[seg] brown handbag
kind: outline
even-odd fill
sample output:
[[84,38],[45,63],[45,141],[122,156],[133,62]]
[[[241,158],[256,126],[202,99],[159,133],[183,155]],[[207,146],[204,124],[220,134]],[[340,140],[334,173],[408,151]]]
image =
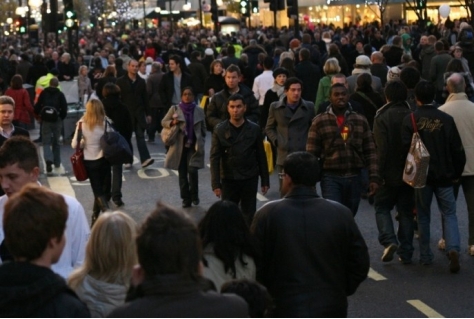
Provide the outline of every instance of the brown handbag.
[[83,151],[80,147],[80,143],[82,135],[82,122],[79,122],[79,127],[77,137],[77,142],[76,149],[74,153],[70,158],[73,170],[75,176],[77,181],[84,181],[88,179],[88,175],[84,164],[84,156]]

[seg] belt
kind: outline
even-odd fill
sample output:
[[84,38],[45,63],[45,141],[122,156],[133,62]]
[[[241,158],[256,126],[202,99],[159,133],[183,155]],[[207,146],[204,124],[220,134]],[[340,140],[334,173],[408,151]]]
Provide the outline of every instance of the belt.
[[356,176],[360,174],[360,169],[339,170],[324,169],[323,172],[323,174],[335,176],[344,177],[351,177]]

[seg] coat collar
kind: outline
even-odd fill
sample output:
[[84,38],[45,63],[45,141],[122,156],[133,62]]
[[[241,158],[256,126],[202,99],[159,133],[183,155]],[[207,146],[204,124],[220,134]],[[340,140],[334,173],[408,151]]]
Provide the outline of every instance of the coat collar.
[[447,104],[447,102],[458,101],[468,101],[468,97],[467,97],[466,93],[462,92],[458,93],[451,93],[448,97],[446,101]]
[[284,197],[285,198],[305,197],[309,197],[320,198],[316,191],[316,190],[317,189],[306,186],[299,185],[295,185]]

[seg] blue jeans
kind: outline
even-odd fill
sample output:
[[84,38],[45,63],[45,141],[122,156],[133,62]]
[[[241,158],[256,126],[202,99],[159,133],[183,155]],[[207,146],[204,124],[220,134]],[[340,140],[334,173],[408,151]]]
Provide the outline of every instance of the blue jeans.
[[420,246],[420,262],[426,264],[432,263],[433,259],[433,254],[430,247],[430,226],[431,204],[434,193],[436,198],[439,210],[441,211],[443,224],[445,230],[446,252],[453,250],[460,252],[460,238],[456,213],[456,201],[454,195],[453,187],[439,187],[427,185],[423,188],[415,189],[415,200],[418,217],[419,240]]
[[[399,246],[397,253],[403,261],[411,261],[414,249],[413,245],[414,225],[414,219],[413,210],[415,205],[414,200],[414,190],[411,186],[405,184],[398,186],[392,186],[382,185],[375,194],[374,203],[375,213],[377,226],[379,233],[378,239],[380,244],[386,247],[391,244],[395,244]],[[395,234],[391,212],[395,206],[399,215],[398,240]]]
[[463,191],[465,199],[467,205],[468,217],[468,231],[469,229],[468,245],[474,245],[474,176],[462,176],[459,183],[454,185],[454,193],[456,200],[457,198],[460,186],[462,186]]
[[44,155],[45,161],[50,161],[54,163],[55,167],[59,167],[61,163],[60,152],[60,146],[59,141],[61,134],[62,125],[63,123],[61,119],[59,119],[55,122],[47,122],[43,121],[41,131]]
[[361,187],[361,174],[356,175],[347,177],[343,176],[331,175],[323,172],[323,175],[320,186],[321,184],[322,194],[323,198],[335,201],[340,203],[349,208],[352,212],[354,217],[356,215],[360,201]]

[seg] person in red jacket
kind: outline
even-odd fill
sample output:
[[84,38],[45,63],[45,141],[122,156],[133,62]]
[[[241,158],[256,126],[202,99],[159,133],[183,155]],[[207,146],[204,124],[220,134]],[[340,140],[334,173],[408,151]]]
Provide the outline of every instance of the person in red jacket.
[[23,88],[23,80],[21,76],[17,74],[12,77],[11,82],[11,86],[6,90],[5,95],[12,97],[15,103],[15,107],[13,121],[13,125],[26,129],[31,122],[32,116],[34,115],[34,111],[32,105],[30,96],[26,89]]

